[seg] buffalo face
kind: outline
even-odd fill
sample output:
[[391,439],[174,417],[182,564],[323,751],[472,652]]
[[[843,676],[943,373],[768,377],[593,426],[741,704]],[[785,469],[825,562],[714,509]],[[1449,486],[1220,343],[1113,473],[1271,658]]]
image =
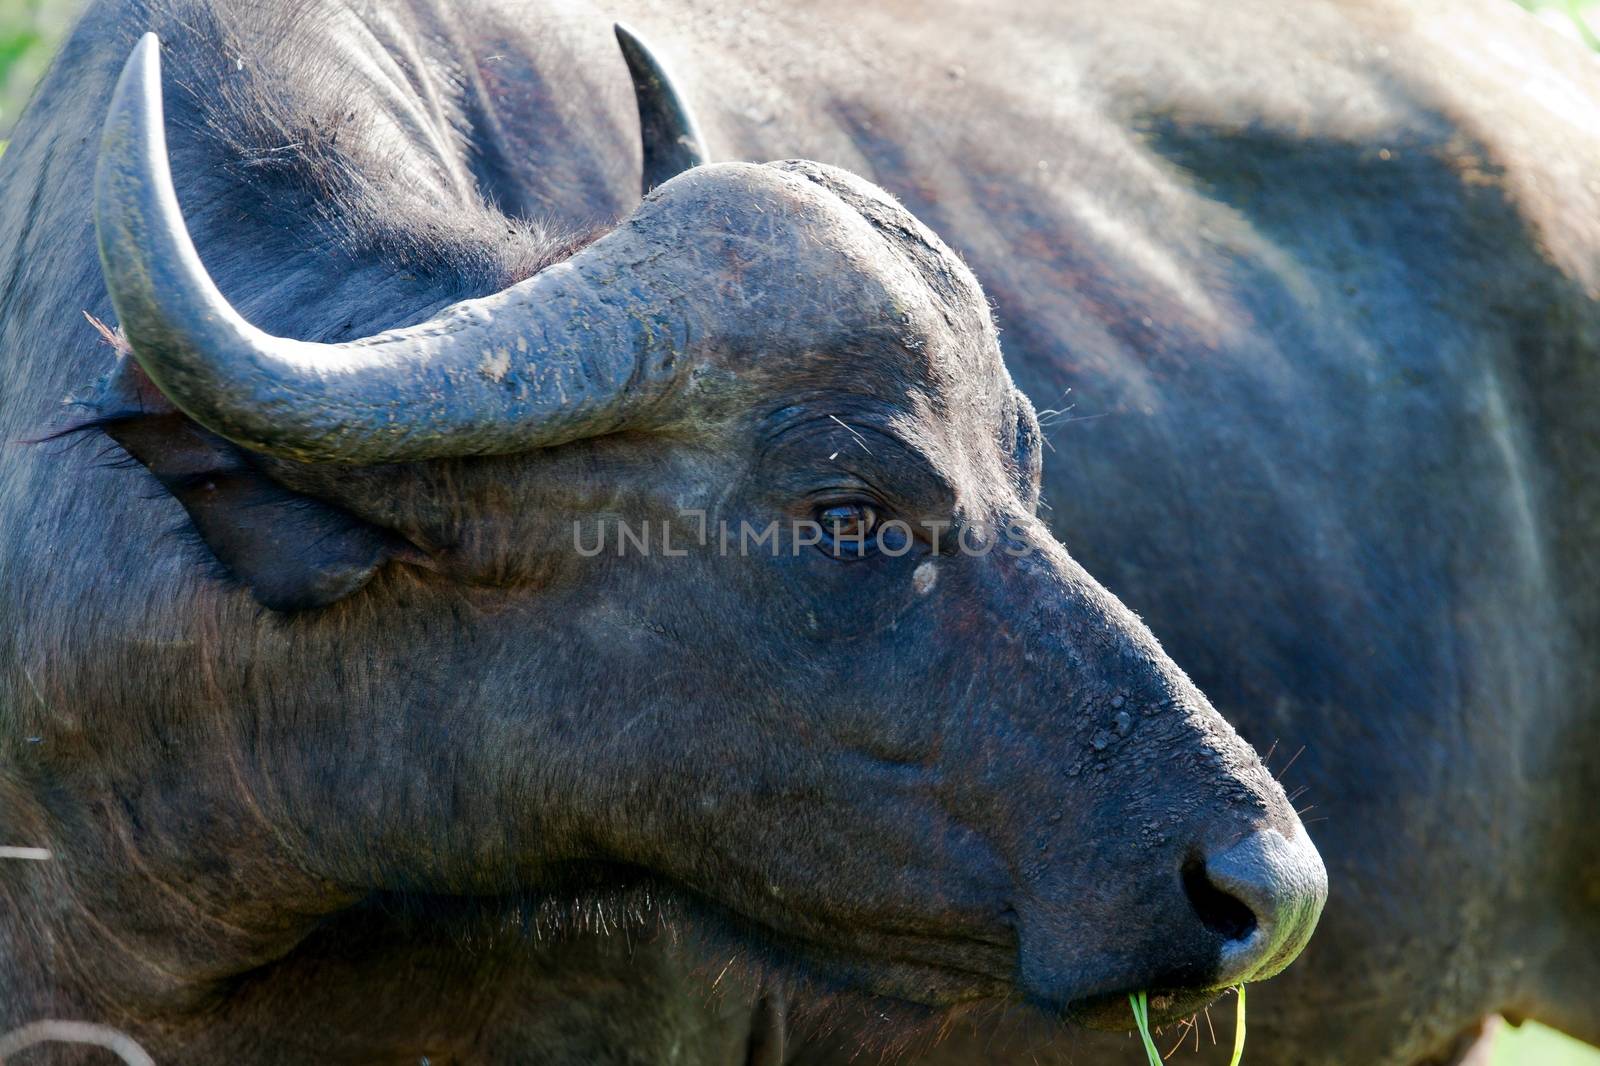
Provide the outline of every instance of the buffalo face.
[[[652,879],[711,924],[821,977],[930,1007],[1011,994],[1081,1021],[1126,1026],[1126,994],[1151,990],[1156,1017],[1190,1011],[1228,985],[1277,973],[1307,942],[1327,889],[1320,861],[1276,782],[1129,612],[1079,568],[1036,518],[1040,431],[1029,404],[1010,383],[982,291],[958,258],[880,190],[814,163],[700,166],[667,181],[613,232],[524,282],[403,329],[336,346],[274,338],[245,323],[212,286],[182,228],[162,149],[155,44],[147,40],[131,60],[111,111],[98,183],[98,222],[109,290],[134,356],[160,392],[196,423],[244,448],[279,486],[338,506],[404,549],[413,572],[363,592],[403,611],[389,638],[418,641],[414,655],[366,678],[358,705],[449,706],[401,733],[433,787],[468,791],[444,818],[386,825],[394,803],[360,803],[351,824],[390,843],[372,882],[463,893],[522,890],[585,864]],[[430,627],[447,627],[455,654],[430,657],[422,641]],[[422,754],[444,735],[474,738],[445,757]],[[316,603],[348,595],[372,576],[369,566]],[[361,863],[344,855],[340,879],[360,881]]]

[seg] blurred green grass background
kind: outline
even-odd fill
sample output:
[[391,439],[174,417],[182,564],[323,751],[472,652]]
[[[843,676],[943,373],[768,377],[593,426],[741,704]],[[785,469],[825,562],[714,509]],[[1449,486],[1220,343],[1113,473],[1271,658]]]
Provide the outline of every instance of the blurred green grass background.
[[[78,5],[67,0],[0,0],[0,151],[36,80],[40,77]],[[1497,1042],[1493,1066],[1600,1066],[1600,1052],[1531,1023],[1519,1030],[1505,1028]],[[1515,0],[1554,30],[1600,51],[1600,0]]]
[[0,0],[0,143],[8,136],[36,81],[43,72],[60,38],[78,7],[77,3],[66,0]]
[[1530,1022],[1519,1029],[1504,1028],[1496,1042],[1492,1066],[1600,1066],[1600,1051]]

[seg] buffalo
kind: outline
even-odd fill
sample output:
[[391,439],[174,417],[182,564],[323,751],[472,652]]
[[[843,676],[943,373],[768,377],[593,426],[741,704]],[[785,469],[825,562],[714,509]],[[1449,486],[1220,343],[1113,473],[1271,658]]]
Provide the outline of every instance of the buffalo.
[[[1228,986],[1277,974],[1307,943],[1327,893],[1324,869],[1282,788],[1131,613],[1075,564],[1037,516],[1042,437],[1032,406],[1010,381],[987,299],[962,261],[900,204],[864,179],[818,162],[707,163],[690,111],[636,37],[545,104],[560,37],[496,9],[447,16],[430,6],[95,5],[70,38],[4,160],[12,270],[3,315],[11,447],[7,452],[5,833],[53,859],[5,869],[4,1023],[65,1016],[119,1027],[163,1061],[663,1061],[668,1033],[640,1034],[649,1012],[600,1010],[592,986],[638,981],[637,998],[683,995],[671,943],[659,947],[661,976],[560,939],[579,931],[692,929],[698,948],[749,957],[736,980],[761,992],[733,1046],[781,1041],[783,997],[874,997],[910,1028],[963,1004],[1015,999],[1054,1019],[1126,1028],[1130,994],[1146,993],[1156,1020],[1189,1014]],[[640,149],[598,108],[624,59],[635,83]],[[549,169],[532,164],[539,123],[590,138]],[[610,524],[629,527],[636,551],[584,550]],[[526,181],[577,194],[560,219]],[[406,1010],[367,1010],[399,972]],[[540,1000],[560,1003],[561,1035],[541,1035]],[[633,206],[611,180],[628,169],[647,194]]]
[[[3,843],[48,847],[53,862],[0,864],[1,1024],[65,1015],[119,1024],[171,1061],[837,1062],[885,1042],[927,1062],[1122,1061],[1133,1046],[1058,1025],[1127,1026],[1127,993],[1147,989],[1161,1021],[1279,968],[1307,938],[1323,896],[1322,870],[1284,793],[1198,694],[1205,691],[1292,785],[1333,871],[1333,902],[1303,961],[1252,995],[1252,1059],[1272,1063],[1448,1061],[1496,1009],[1594,1038],[1597,850],[1581,830],[1595,787],[1593,469],[1594,194],[1584,178],[1593,72],[1510,10],[1458,2],[1453,30],[1401,3],[729,7],[539,5],[108,3],[89,9],[1,160],[6,441],[6,466]],[[1198,689],[1056,540],[1146,618]],[[708,1004],[687,972],[706,963],[732,974]],[[672,60],[676,83],[634,36],[609,30],[620,13]],[[807,531],[746,553],[744,530]],[[81,313],[121,328],[99,345]]]

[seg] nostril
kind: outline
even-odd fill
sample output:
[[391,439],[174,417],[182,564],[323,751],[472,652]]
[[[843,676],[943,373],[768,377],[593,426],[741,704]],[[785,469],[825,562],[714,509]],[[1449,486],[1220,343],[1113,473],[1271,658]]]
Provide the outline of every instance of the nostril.
[[1191,859],[1183,868],[1181,874],[1184,891],[1198,917],[1204,925],[1227,941],[1244,941],[1254,933],[1258,924],[1256,914],[1248,904],[1216,885],[1208,875],[1204,861],[1200,859]]
[[1327,896],[1327,875],[1319,854],[1302,831],[1288,839],[1276,829],[1265,826],[1218,851],[1198,853],[1182,870],[1185,892],[1201,922],[1223,938],[1217,980],[1222,984],[1264,979],[1281,971],[1301,951],[1314,929]]

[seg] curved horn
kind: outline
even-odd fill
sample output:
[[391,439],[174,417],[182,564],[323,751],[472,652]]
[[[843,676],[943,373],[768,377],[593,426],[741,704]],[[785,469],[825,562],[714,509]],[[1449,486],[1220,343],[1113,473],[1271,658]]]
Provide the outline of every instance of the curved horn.
[[643,148],[642,192],[647,193],[682,172],[705,162],[708,156],[701,133],[690,109],[678,93],[665,69],[639,38],[623,24],[617,23],[614,28],[632,79],[640,120]]
[[165,395],[196,422],[249,449],[289,459],[367,464],[526,450],[603,433],[637,421],[670,391],[681,367],[675,357],[683,326],[672,292],[653,297],[635,265],[647,257],[641,238],[624,226],[573,257],[495,295],[454,305],[427,322],[347,343],[319,344],[271,336],[251,325],[222,296],[201,263],[183,221],[171,178],[163,126],[158,40],[146,33],[129,57],[116,87],[104,129],[96,177],[96,222],[101,260],[111,300],[135,358]]

